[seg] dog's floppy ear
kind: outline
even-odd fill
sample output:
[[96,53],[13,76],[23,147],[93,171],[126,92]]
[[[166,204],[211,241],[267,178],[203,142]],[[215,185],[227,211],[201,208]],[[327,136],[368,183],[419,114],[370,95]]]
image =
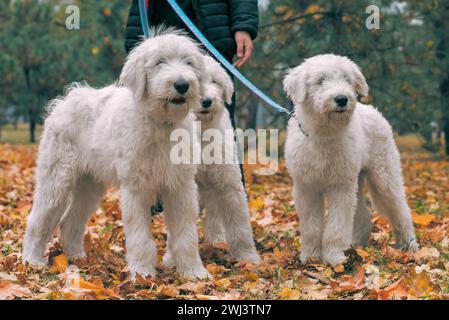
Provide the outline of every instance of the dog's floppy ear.
[[305,79],[306,77],[304,67],[300,65],[294,68],[288,70],[286,75],[283,81],[284,90],[289,98],[295,102],[301,102],[305,100],[306,96],[306,86]]
[[355,64],[354,73],[355,82],[354,86],[357,93],[362,96],[368,96],[369,91],[369,87],[365,78],[360,68],[356,65]]
[[119,80],[119,84],[123,85],[130,89],[133,93],[137,101],[142,100],[146,95],[147,80],[146,75],[144,64],[144,59],[138,57],[138,53],[134,51],[129,55],[127,60],[124,65]]

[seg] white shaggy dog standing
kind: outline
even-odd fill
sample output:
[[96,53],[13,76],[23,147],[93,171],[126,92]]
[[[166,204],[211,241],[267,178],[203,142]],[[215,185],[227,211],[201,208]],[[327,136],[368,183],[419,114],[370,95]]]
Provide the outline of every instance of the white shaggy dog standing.
[[[398,247],[405,249],[416,250],[418,246],[404,192],[399,153],[395,144],[391,126],[374,107],[357,103],[357,95],[368,95],[368,85],[358,66],[347,58],[328,54],[312,57],[299,66],[290,70],[284,81],[284,89],[295,105],[295,117],[290,120],[288,127],[288,135],[285,148],[287,168],[293,180],[293,195],[297,212],[300,213],[301,251],[301,261],[306,262],[310,256],[320,258],[333,265],[342,263],[345,259],[344,251],[352,245],[367,245],[371,228],[371,216],[363,200],[365,181],[367,183],[374,205],[378,212],[388,217],[394,229]],[[328,204],[328,216],[325,224],[325,197]]]
[[[205,222],[205,236],[208,242],[212,244],[227,241],[230,253],[235,259],[247,261],[257,264],[261,261],[256,250],[251,229],[247,198],[242,181],[241,173],[238,162],[231,163],[219,163],[201,164],[196,177],[199,189],[201,207],[206,209]],[[194,109],[195,116],[201,123],[201,134],[207,135],[208,131],[219,134],[223,143],[220,147],[223,157],[227,149],[232,151],[232,158],[237,159],[234,139],[225,139],[226,132],[233,134],[233,129],[229,113],[225,107],[225,103],[231,103],[234,88],[231,79],[219,63],[209,56],[204,56],[207,82],[206,91],[201,104]],[[210,143],[218,142],[211,138],[212,142],[202,141],[202,147],[204,151]]]
[[168,245],[178,272],[183,276],[191,278],[204,278],[210,276],[199,258],[197,233],[198,203],[197,187],[194,179],[197,167],[192,165],[174,165],[170,160],[170,151],[173,143],[169,138],[173,129],[182,128],[192,133],[192,116],[190,111],[199,104],[204,92],[203,74],[204,70],[203,56],[191,39],[174,30],[158,33],[135,48],[126,61],[119,81],[124,87],[113,85],[98,90],[85,86],[74,86],[66,96],[50,103],[51,112],[46,120],[37,162],[36,187],[33,207],[27,223],[23,255],[24,261],[44,266],[44,248],[55,228],[60,222],[61,240],[65,254],[70,258],[83,256],[83,238],[86,220],[97,208],[107,186],[112,185],[120,187],[120,199],[126,239],[127,259],[131,273],[154,276],[157,257],[156,245],[149,228],[151,220],[149,211],[156,194],[160,194],[165,206],[165,219],[170,237]]

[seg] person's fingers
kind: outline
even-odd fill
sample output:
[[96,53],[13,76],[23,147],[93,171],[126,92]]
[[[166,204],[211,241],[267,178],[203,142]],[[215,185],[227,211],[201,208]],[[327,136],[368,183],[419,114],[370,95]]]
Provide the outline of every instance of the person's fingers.
[[239,67],[243,66],[251,57],[253,48],[252,43],[251,41],[245,41],[244,50],[244,56],[238,61],[239,63]]
[[242,66],[241,62],[242,64],[243,57],[239,58],[237,58],[234,63],[234,66],[238,68],[240,68]]
[[237,43],[237,57],[239,58],[243,57],[244,53],[244,48],[245,44],[244,39],[238,39],[236,45]]

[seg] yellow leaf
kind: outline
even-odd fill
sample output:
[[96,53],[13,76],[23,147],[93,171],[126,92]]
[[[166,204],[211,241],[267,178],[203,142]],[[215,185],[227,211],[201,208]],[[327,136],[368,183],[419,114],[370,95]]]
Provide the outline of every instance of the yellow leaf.
[[247,291],[249,291],[253,290],[257,288],[257,282],[253,281],[249,282],[245,282],[243,285],[243,289]]
[[178,296],[179,292],[175,287],[166,285],[160,285],[157,290],[158,296],[166,297],[170,297],[173,298]]
[[112,12],[111,8],[106,7],[106,8],[103,9],[103,12],[104,16],[109,16],[113,13]]
[[341,264],[336,266],[332,269],[336,272],[339,273],[340,273],[344,272],[345,268],[344,269],[344,265]]
[[276,247],[273,249],[273,253],[275,257],[277,260],[281,260],[282,259],[284,255],[278,247]]
[[259,277],[256,273],[252,272],[248,272],[244,274],[245,278],[245,279],[257,281],[259,278]]
[[54,273],[62,273],[66,271],[68,265],[68,261],[67,257],[63,254],[57,255],[54,259],[53,265],[51,266],[50,271]]
[[251,200],[249,204],[250,209],[262,209],[264,206],[264,202],[263,198],[259,197],[258,198],[252,199]]
[[299,299],[301,295],[300,291],[286,287],[279,292],[278,293],[278,297],[283,300],[297,300]]
[[318,5],[309,5],[305,12],[305,14],[310,14],[315,13],[319,11],[320,11],[321,7]]
[[231,285],[231,281],[227,278],[224,278],[214,282],[217,287],[227,288],[228,287]]
[[99,54],[100,50],[98,47],[94,47],[92,48],[91,49],[91,54],[95,56]]
[[422,273],[416,275],[412,280],[412,288],[411,293],[412,293],[417,297],[426,297],[431,295],[431,293],[435,292],[435,288],[434,284],[430,281],[426,272],[422,272]]
[[363,249],[361,248],[357,248],[355,249],[358,255],[359,256],[364,260],[369,257],[369,253]]
[[89,282],[83,279],[81,279],[80,278],[79,283],[80,288],[92,290],[98,293],[102,291],[106,289],[102,287]]
[[216,296],[207,295],[197,294],[196,297],[198,300],[218,300],[218,297]]
[[420,215],[416,213],[413,213],[412,215],[414,223],[420,226],[426,227],[428,225],[435,219],[435,216],[431,214],[422,214]]

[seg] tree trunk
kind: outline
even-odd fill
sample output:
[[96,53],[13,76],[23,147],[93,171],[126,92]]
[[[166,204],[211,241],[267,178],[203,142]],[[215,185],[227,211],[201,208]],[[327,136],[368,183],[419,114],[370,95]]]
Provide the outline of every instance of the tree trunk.
[[31,111],[30,118],[30,124],[29,128],[30,138],[30,143],[34,143],[36,142],[35,138],[36,122],[36,118],[33,111],[32,113]]
[[31,70],[29,66],[25,66],[23,69],[25,76],[26,83],[28,92],[29,95],[30,93],[30,98],[28,102],[29,124],[30,124],[29,129],[30,136],[29,137],[29,142],[31,143],[35,143],[35,139],[36,119],[36,115],[34,103],[34,100],[32,96],[30,73]]
[[445,136],[445,154],[449,156],[449,119],[446,119],[445,122],[443,129]]
[[441,105],[443,117],[443,128],[442,128],[445,135],[445,154],[449,156],[449,74],[444,77],[440,84],[441,99],[442,101]]

